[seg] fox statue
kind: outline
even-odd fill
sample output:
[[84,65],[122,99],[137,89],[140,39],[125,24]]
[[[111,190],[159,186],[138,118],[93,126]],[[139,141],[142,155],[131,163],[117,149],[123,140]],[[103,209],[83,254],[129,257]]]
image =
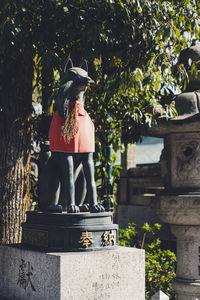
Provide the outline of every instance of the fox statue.
[[[97,196],[94,172],[93,154],[95,146],[94,124],[86,111],[84,107],[84,94],[89,85],[94,85],[94,81],[88,76],[88,66],[86,60],[81,63],[79,67],[73,67],[72,59],[68,58],[64,66],[61,76],[61,84],[56,101],[56,109],[50,125],[49,135],[50,151],[44,158],[41,154],[42,167],[39,178],[39,209],[44,211],[76,213],[80,211],[101,212],[105,211],[104,207],[97,203]],[[83,204],[87,192],[88,204]]]

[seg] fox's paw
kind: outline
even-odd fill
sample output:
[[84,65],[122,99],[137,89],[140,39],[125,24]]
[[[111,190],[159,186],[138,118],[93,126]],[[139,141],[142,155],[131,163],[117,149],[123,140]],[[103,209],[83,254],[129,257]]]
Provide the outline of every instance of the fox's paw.
[[48,206],[45,210],[45,212],[54,212],[61,213],[62,211],[62,207],[63,206],[59,205],[52,204]]
[[80,206],[79,205],[80,212],[87,212],[91,209],[89,209],[89,204],[85,204]]
[[69,205],[67,208],[67,212],[70,213],[79,213],[80,211],[79,207],[75,205]]
[[93,204],[95,205],[90,206],[90,212],[93,213],[105,212],[105,208],[101,205],[97,204]]

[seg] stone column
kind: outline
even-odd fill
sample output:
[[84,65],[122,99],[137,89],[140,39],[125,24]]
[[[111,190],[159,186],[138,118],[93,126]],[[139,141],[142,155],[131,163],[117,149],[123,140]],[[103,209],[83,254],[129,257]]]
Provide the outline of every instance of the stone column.
[[122,162],[122,168],[120,176],[120,183],[119,200],[119,204],[127,204],[128,198],[128,173],[127,173],[130,168],[132,168],[136,167],[136,145],[134,144],[132,144],[128,146],[124,153],[122,153],[122,158],[121,156]]
[[[165,148],[162,157],[163,173],[165,180],[165,190],[157,196],[153,205],[161,220],[167,223],[171,224],[171,231],[176,236],[177,242],[177,276],[174,283],[174,288],[177,294],[177,300],[200,300],[200,188],[200,132],[186,132],[184,133],[172,133],[165,137]],[[166,173],[164,175],[164,169]]]
[[177,238],[177,258],[178,262],[177,269],[177,277],[174,283],[174,287],[178,295],[178,300],[200,300],[200,233],[200,226],[182,226],[172,225],[171,228],[173,233]]

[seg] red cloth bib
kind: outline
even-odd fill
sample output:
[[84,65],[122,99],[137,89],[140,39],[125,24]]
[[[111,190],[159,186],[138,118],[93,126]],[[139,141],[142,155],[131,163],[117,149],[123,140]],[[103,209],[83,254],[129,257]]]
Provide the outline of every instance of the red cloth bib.
[[[50,143],[50,147],[51,151],[70,152],[95,152],[95,140],[94,125],[91,119],[88,114],[84,108],[84,103],[78,103],[77,108],[77,114],[78,112],[77,118],[78,130],[74,137],[70,140],[69,144],[63,137],[61,131],[63,125],[65,120],[65,118],[60,117],[58,111],[55,112],[50,125],[49,137]],[[69,103],[68,107],[69,111],[73,108],[74,103]]]

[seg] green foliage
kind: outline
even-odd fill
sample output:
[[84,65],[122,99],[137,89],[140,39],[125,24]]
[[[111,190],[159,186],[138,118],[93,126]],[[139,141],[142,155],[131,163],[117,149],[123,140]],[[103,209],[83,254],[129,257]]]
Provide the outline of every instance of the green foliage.
[[150,300],[152,295],[156,293],[159,290],[161,290],[171,297],[174,295],[172,287],[172,280],[174,279],[175,275],[176,256],[172,251],[168,250],[162,249],[160,239],[156,235],[161,228],[161,224],[155,224],[151,227],[147,222],[142,226],[140,230],[143,235],[142,239],[139,238],[138,232],[135,223],[130,223],[126,229],[119,229],[119,246],[134,247],[141,248],[145,250],[145,265],[146,271],[145,275],[146,283],[146,299]]

